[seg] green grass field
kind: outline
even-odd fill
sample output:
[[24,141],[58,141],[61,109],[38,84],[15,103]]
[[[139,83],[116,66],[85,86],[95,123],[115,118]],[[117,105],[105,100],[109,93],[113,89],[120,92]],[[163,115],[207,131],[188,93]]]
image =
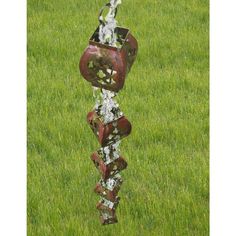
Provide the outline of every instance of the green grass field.
[[117,19],[120,25],[129,28],[139,43],[139,51],[137,59],[126,81],[125,86],[118,96],[121,109],[132,123],[133,129],[131,135],[122,141],[121,150],[128,163],[128,167],[122,174],[124,181],[119,195],[121,199],[117,212],[119,223],[101,227],[95,205],[100,198],[92,191],[100,176],[90,158],[90,154],[99,148],[99,144],[86,122],[86,115],[94,105],[91,85],[79,75],[78,65],[81,55],[88,44],[88,40],[98,24],[97,18],[98,12],[106,1],[102,0],[28,0],[28,166],[28,194],[27,198],[28,210],[28,236],[92,236],[146,236],[204,236],[209,234],[209,77],[209,4],[207,0],[145,0],[124,0],[118,11]]

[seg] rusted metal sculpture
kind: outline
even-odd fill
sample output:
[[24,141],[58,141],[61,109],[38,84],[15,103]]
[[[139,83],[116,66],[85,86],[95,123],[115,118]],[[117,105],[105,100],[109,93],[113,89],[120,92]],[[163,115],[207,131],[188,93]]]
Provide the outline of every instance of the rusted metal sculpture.
[[[121,139],[127,136],[131,133],[131,124],[121,111],[118,104],[114,99],[118,91],[123,88],[126,77],[134,62],[138,51],[138,45],[136,40],[127,28],[118,27],[115,19],[117,12],[117,6],[121,4],[121,0],[111,0],[100,10],[99,19],[100,24],[91,37],[89,41],[89,45],[84,52],[80,60],[80,72],[85,79],[90,82],[93,87],[93,95],[96,100],[96,104],[92,111],[87,114],[87,121],[102,147],[91,155],[91,159],[100,173],[101,177],[94,190],[99,195],[102,197],[96,206],[100,213],[100,219],[102,224],[112,224],[118,222],[115,211],[119,203],[120,198],[117,195],[123,182],[119,172],[123,170],[127,167],[127,162],[120,154],[119,146]],[[109,12],[104,19],[103,12],[106,7],[109,7]]]

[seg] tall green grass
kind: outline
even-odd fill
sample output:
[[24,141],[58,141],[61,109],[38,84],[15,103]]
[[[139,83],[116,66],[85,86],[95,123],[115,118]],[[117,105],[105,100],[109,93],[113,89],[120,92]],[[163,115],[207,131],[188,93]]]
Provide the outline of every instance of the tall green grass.
[[120,25],[129,28],[140,44],[138,56],[126,81],[124,89],[119,92],[118,99],[121,109],[132,123],[132,134],[122,142],[121,150],[128,163],[128,167],[122,174],[124,181],[119,195],[121,199],[117,212],[119,223],[114,225],[101,226],[98,217],[98,212],[95,207],[99,197],[92,191],[100,176],[90,159],[90,154],[98,148],[99,144],[86,122],[86,115],[94,105],[91,86],[79,74],[78,63],[91,35],[97,26],[98,11],[106,1],[98,0],[89,1],[85,0],[28,0],[28,166],[28,236],[71,236],[75,235],[84,236],[115,236],[119,235],[136,236],[150,235],[179,236],[189,235],[204,236],[209,234],[209,106],[209,35],[208,0],[145,0],[124,0],[118,11],[117,19]]

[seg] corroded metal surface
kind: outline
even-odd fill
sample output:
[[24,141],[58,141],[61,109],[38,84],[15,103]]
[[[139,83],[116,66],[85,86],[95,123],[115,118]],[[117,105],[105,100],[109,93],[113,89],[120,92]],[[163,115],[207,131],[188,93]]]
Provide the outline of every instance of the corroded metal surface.
[[87,117],[87,121],[89,124],[92,130],[98,139],[98,140],[101,145],[102,146],[106,146],[119,140],[129,135],[131,131],[131,123],[124,116],[114,121],[107,124],[104,124],[101,119],[95,111],[93,111],[88,113]]
[[94,163],[96,167],[100,172],[102,176],[103,180],[107,180],[107,179],[112,177],[118,173],[123,170],[127,167],[127,163],[123,157],[119,156],[118,158],[114,158],[111,163],[106,163],[106,161],[105,157],[103,153],[96,152],[91,155],[91,159]]
[[[118,32],[120,32],[120,36],[122,44],[121,48],[114,47],[104,44],[102,44],[96,41],[96,30],[94,35],[89,42],[89,45],[82,56],[80,62],[80,71],[84,78],[92,84],[92,86],[98,87],[117,92],[123,88],[125,80],[127,74],[130,70],[136,57],[138,49],[138,45],[136,40],[127,29],[122,28],[118,27]],[[124,31],[126,33],[124,36]]]
[[119,191],[122,183],[123,181],[120,175],[121,174],[117,174],[112,178],[109,177],[109,178],[105,180],[102,178],[97,184],[94,190],[96,193],[102,197],[107,199],[111,201],[115,201]]

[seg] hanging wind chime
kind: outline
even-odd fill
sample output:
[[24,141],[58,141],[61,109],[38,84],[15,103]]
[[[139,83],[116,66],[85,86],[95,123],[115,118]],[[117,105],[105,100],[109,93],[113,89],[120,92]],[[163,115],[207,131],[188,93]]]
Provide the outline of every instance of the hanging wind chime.
[[[94,191],[102,197],[96,206],[100,213],[100,220],[103,225],[116,223],[117,219],[115,211],[119,203],[118,190],[119,192],[122,182],[120,172],[127,167],[127,162],[120,154],[119,146],[122,139],[130,134],[131,130],[131,124],[120,109],[118,104],[114,99],[119,91],[124,85],[125,79],[137,55],[138,45],[136,40],[127,28],[118,27],[115,19],[117,12],[117,6],[121,4],[121,0],[111,0],[100,10],[99,17],[100,24],[91,37],[89,41],[89,45],[82,56],[79,65],[81,74],[86,80],[90,82],[93,87],[93,95],[95,99],[95,105],[92,111],[87,114],[87,121],[102,147],[91,155],[91,159],[101,174],[101,178],[95,187]],[[105,8],[109,9],[108,13],[104,18],[103,13]]]

